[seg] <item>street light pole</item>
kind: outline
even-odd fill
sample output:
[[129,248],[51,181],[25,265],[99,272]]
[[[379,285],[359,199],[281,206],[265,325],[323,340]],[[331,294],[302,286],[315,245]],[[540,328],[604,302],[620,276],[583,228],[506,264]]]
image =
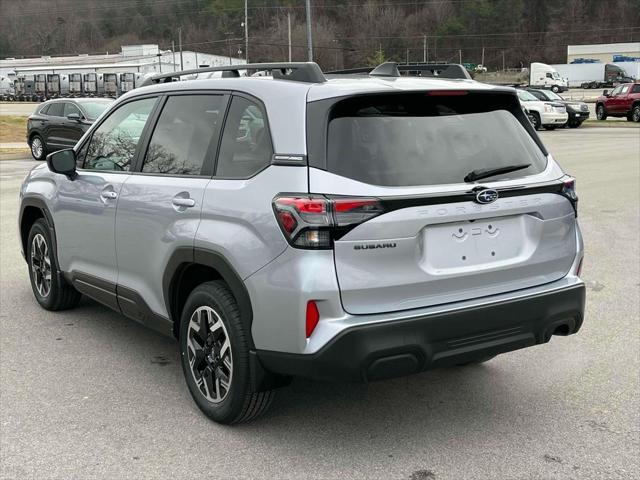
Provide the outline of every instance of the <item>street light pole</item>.
[[184,70],[183,58],[182,41],[182,27],[179,27],[178,31],[179,39],[178,38],[179,42],[180,60],[181,69],[180,67],[181,72],[183,70]]
[[292,63],[292,53],[291,34],[291,23],[290,12],[287,12],[288,33],[288,61]]
[[311,62],[313,61],[313,52],[312,39],[311,16],[311,9],[310,0],[306,0],[306,13],[307,33],[308,55],[308,61]]
[[425,34],[423,37],[423,63],[426,63],[427,61],[427,38]]
[[245,13],[244,18],[245,40],[245,59],[246,63],[249,63],[248,52],[249,39],[248,38],[248,0],[245,0]]

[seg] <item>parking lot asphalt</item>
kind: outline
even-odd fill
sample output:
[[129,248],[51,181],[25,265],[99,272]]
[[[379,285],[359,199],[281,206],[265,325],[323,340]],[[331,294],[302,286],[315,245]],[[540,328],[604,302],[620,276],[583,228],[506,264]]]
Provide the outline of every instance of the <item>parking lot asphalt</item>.
[[541,133],[543,140],[568,173],[578,177],[579,217],[587,248],[582,275],[588,286],[586,321],[577,336],[555,337],[548,344],[506,354],[480,366],[444,369],[367,385],[333,384],[298,380],[280,390],[271,412],[255,422],[230,428],[207,421],[192,402],[182,377],[176,342],[159,336],[87,299],[73,311],[54,313],[39,309],[31,293],[25,264],[20,255],[16,226],[19,185],[33,160],[0,160],[0,476],[11,479],[52,478],[240,478],[337,479],[366,478],[423,480],[464,479],[640,479],[640,321],[639,301],[640,283],[640,129],[589,128]]

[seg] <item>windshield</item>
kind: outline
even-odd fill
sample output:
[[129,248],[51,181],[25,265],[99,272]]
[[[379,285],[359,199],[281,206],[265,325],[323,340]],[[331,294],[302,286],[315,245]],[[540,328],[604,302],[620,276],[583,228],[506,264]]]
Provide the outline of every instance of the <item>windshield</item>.
[[564,101],[564,99],[559,95],[551,91],[546,91],[545,94],[547,98],[547,99],[552,100],[560,101]]
[[461,183],[469,172],[479,169],[504,167],[516,164],[531,164],[528,168],[495,176],[492,180],[518,178],[543,171],[546,165],[545,156],[518,120],[507,110],[481,111],[491,106],[478,104],[463,96],[431,97],[407,94],[408,95],[358,97],[341,102],[334,109],[328,128],[327,169],[336,174],[370,184],[389,186],[410,186]]
[[519,99],[526,102],[527,101],[539,101],[539,99],[537,98],[532,94],[523,90],[519,90],[517,91]]
[[79,102],[83,109],[89,119],[94,120],[99,117],[106,108],[110,106],[112,102],[108,101],[82,101],[84,102]]

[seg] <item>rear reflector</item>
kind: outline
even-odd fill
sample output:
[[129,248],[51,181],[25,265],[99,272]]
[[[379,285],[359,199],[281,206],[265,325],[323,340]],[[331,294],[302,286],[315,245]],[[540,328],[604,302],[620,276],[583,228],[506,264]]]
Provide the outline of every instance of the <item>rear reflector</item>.
[[318,323],[319,319],[319,312],[315,301],[308,301],[306,309],[306,338],[309,338],[315,329]]

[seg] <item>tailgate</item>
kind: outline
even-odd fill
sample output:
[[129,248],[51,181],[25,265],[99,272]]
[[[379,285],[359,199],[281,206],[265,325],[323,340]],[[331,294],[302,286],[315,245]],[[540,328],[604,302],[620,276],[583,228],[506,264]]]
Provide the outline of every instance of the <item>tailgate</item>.
[[576,255],[576,223],[574,210],[570,202],[561,195],[548,193],[500,199],[493,204],[484,206],[469,202],[406,208],[393,211],[361,224],[335,243],[335,263],[344,309],[351,314],[370,314],[416,308],[476,298],[531,287],[560,279],[567,274]]

